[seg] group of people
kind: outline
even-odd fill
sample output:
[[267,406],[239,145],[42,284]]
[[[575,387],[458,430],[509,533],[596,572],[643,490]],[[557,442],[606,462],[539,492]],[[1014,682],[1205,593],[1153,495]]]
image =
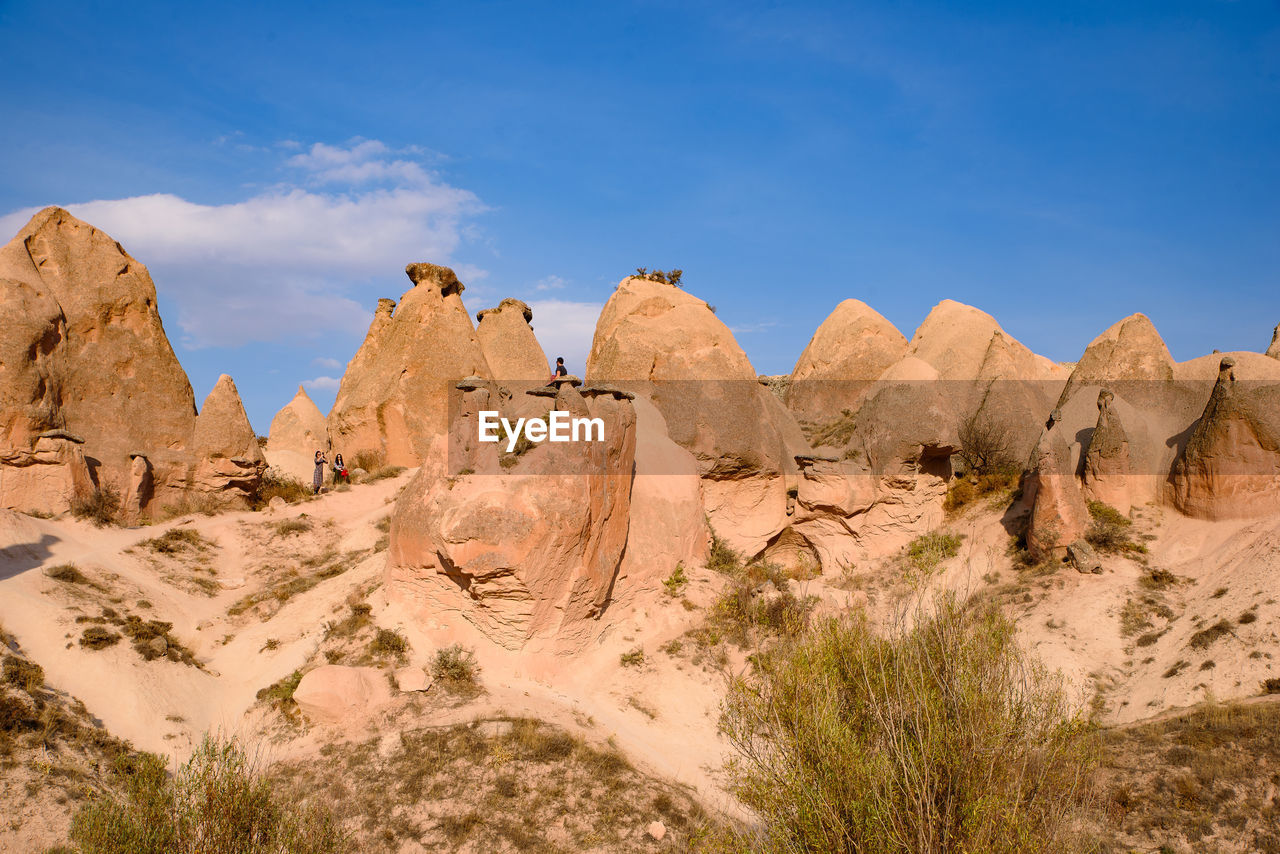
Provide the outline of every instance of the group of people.
[[[315,494],[319,494],[323,488],[325,467],[329,463],[322,450],[315,450],[315,466],[313,478],[313,488]],[[341,453],[336,453],[332,465],[334,484],[343,483],[350,483],[350,478]],[[557,357],[556,366],[547,385],[553,385],[558,377],[567,376],[567,370],[565,366],[563,357]]]
[[[313,478],[313,487],[315,494],[320,494],[323,484],[325,467],[328,462],[322,450],[316,450],[315,455],[315,466]],[[341,453],[337,453],[334,458],[333,465],[333,481],[335,485],[341,482],[350,483],[350,478]]]

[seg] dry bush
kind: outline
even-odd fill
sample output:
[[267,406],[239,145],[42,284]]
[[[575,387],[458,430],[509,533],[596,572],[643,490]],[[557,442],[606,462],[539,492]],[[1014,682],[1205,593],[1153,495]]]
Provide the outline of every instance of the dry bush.
[[119,492],[112,486],[108,484],[95,489],[90,492],[75,497],[70,504],[70,511],[75,518],[89,521],[99,527],[117,524],[121,505]]
[[367,470],[368,473],[361,478],[361,482],[368,483],[397,476],[406,470],[404,466],[382,466],[375,469]]
[[83,854],[293,854],[324,854],[349,851],[349,838],[323,806],[301,806],[295,801],[281,797],[235,740],[222,741],[207,736],[188,762],[170,779],[160,756],[141,753],[117,764],[124,795],[98,797],[80,810],[72,821],[71,838]]
[[1114,508],[1102,502],[1089,500],[1088,505],[1092,521],[1085,535],[1086,541],[1101,551],[1112,553],[1123,553],[1127,552],[1145,554],[1148,550],[1146,546],[1132,540],[1131,535],[1132,521]]
[[960,446],[958,453],[968,472],[978,476],[1019,468],[1013,449],[1013,440],[1008,426],[998,422],[979,410],[961,421],[957,434]]
[[674,269],[668,272],[657,269],[650,271],[646,268],[638,267],[635,274],[637,278],[668,284],[675,286],[681,286],[681,281],[684,270],[678,269]]
[[379,628],[370,644],[369,652],[372,657],[379,660],[392,659],[403,662],[406,658],[409,647],[409,642],[404,636],[393,630]]
[[276,534],[283,537],[294,534],[310,531],[313,527],[312,521],[304,515],[299,517],[283,520],[275,525],[273,527]]
[[167,531],[161,536],[141,541],[138,545],[159,554],[173,555],[188,552],[204,552],[216,546],[214,542],[201,534],[193,528],[176,527]]
[[361,450],[355,454],[352,468],[357,468],[362,469],[366,472],[372,472],[385,466],[385,455],[382,451],[368,450]]
[[916,538],[905,547],[904,555],[909,573],[923,577],[929,577],[943,561],[957,555],[963,540],[963,535],[932,532]]
[[757,837],[741,840],[752,850],[775,852],[1007,852],[1069,852],[1078,848],[1073,827],[1082,804],[1094,750],[1083,715],[1071,711],[1060,680],[1024,659],[1017,646],[1012,622],[995,611],[967,608],[946,594],[934,600],[932,613],[918,613],[914,627],[876,636],[862,616],[826,620],[797,641],[759,654],[756,673],[731,685],[720,726],[740,755],[729,766],[735,794],[763,820]]
[[308,500],[312,497],[311,488],[297,479],[285,476],[268,469],[263,475],[251,501],[252,509],[261,509],[269,504],[273,498],[280,497],[288,503],[292,504]]
[[480,668],[475,659],[474,652],[456,643],[437,651],[431,666],[432,677],[456,689],[465,688],[474,688],[477,682]]

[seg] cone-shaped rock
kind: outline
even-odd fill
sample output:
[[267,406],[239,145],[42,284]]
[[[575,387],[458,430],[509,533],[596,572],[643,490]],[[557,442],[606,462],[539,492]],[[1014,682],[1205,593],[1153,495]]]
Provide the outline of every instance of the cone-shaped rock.
[[793,369],[786,396],[787,407],[800,418],[814,422],[834,418],[844,409],[856,409],[864,391],[907,352],[907,340],[890,322],[864,303],[855,299],[845,299],[820,325]]
[[1034,450],[1029,472],[1024,481],[1024,496],[1032,508],[1026,537],[1028,550],[1036,560],[1064,553],[1067,547],[1083,536],[1090,521],[1088,506],[1070,468],[1070,449],[1058,425],[1060,413],[1055,409]]
[[434,438],[445,434],[449,424],[448,401],[451,386],[466,376],[492,376],[470,317],[459,295],[464,288],[450,268],[422,263],[408,265],[406,272],[414,284],[393,311],[390,300],[381,300],[365,340],[345,372],[328,422],[332,443],[350,462],[363,450],[383,457],[387,464],[414,466],[422,461]]
[[251,426],[234,382],[230,376],[223,373],[205,400],[196,421],[192,448],[199,458],[194,477],[196,489],[229,504],[243,505],[250,499],[260,481],[265,462],[255,434]]
[[1209,519],[1244,518],[1273,514],[1280,508],[1280,384],[1237,382],[1237,359],[1231,356],[1221,358],[1218,378],[1203,413],[1175,464],[1171,483],[1174,505],[1188,515]]
[[1108,504],[1123,514],[1128,514],[1135,501],[1131,479],[1133,475],[1130,466],[1130,442],[1114,404],[1114,395],[1104,388],[1099,394],[1097,423],[1091,435],[1084,463],[1084,491],[1088,498]]
[[1273,337],[1271,343],[1266,352],[1266,355],[1280,360],[1280,325],[1277,325],[1273,333]]
[[[288,477],[304,483],[310,482],[314,469],[314,452],[319,450],[327,454],[330,450],[326,419],[300,384],[293,399],[275,415],[271,423],[265,456],[270,466]],[[346,460],[344,455],[344,461],[350,465],[354,465],[354,460]]]
[[1063,406],[1077,388],[1084,386],[1107,386],[1122,398],[1138,406],[1166,394],[1161,384],[1174,378],[1174,362],[1163,340],[1148,317],[1139,313],[1118,321],[1091,342],[1078,362],[1059,400],[1059,406]]
[[501,383],[520,382],[545,382],[550,372],[547,358],[530,325],[533,314],[527,304],[519,300],[506,298],[495,308],[483,310],[477,314],[477,334],[486,360],[496,380]]

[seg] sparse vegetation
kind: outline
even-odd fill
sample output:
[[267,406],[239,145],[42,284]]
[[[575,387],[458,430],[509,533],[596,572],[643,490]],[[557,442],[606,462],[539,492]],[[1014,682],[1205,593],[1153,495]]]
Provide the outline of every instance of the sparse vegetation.
[[293,694],[300,682],[303,674],[298,669],[269,686],[258,691],[256,697],[259,701],[275,703],[282,703],[289,704],[293,703]]
[[369,470],[367,474],[362,478],[362,482],[369,483],[398,476],[407,469],[403,466],[382,466],[376,469]]
[[92,585],[91,581],[73,564],[68,563],[47,568],[44,573],[50,579],[67,584],[86,585]]
[[1229,622],[1225,620],[1219,620],[1211,626],[1195,633],[1189,638],[1188,646],[1192,649],[1207,649],[1223,636],[1235,634]]
[[1086,541],[1101,551],[1112,553],[1134,553],[1145,554],[1148,550],[1145,545],[1135,542],[1131,537],[1132,521],[1114,508],[1102,502],[1089,500],[1088,507],[1092,520],[1091,524],[1085,536]]
[[432,663],[431,670],[433,678],[440,681],[448,688],[456,693],[469,693],[478,689],[479,667],[475,660],[474,652],[456,643],[437,651]]
[[683,271],[679,269],[674,269],[668,272],[657,269],[650,271],[646,268],[638,267],[635,274],[637,278],[668,284],[675,286],[680,286]]
[[283,537],[309,531],[313,528],[313,524],[310,518],[304,514],[298,517],[282,520],[273,526],[275,533],[279,536]]
[[311,488],[297,479],[284,476],[269,468],[263,475],[251,502],[253,509],[261,509],[269,505],[273,498],[280,497],[289,504],[293,504],[309,500],[312,496]]
[[120,635],[101,626],[92,625],[85,628],[79,641],[80,645],[88,649],[99,650],[115,645],[122,639]]
[[645,655],[642,648],[636,648],[620,655],[620,664],[625,667],[641,667],[645,662]]
[[75,518],[88,521],[99,527],[117,524],[121,505],[119,492],[108,483],[76,497],[70,502],[70,511]]
[[1061,683],[1021,656],[1012,623],[995,611],[971,609],[944,595],[934,602],[931,614],[920,613],[912,629],[900,628],[878,637],[860,615],[823,621],[794,643],[778,645],[756,656],[756,673],[731,685],[720,726],[740,755],[729,768],[735,792],[763,821],[753,850],[784,852],[815,851],[944,851],[1061,852],[1076,850],[1073,827],[1081,810],[1094,751],[1083,718],[1071,711]]
[[678,563],[672,572],[663,582],[667,595],[674,597],[679,595],[688,584],[688,579],[685,573],[683,563]]
[[221,854],[250,854],[269,851],[275,854],[323,854],[350,851],[349,841],[336,820],[319,804],[306,805],[279,795],[236,741],[219,741],[207,736],[189,760],[171,779],[166,773],[164,760],[152,754],[138,754],[116,764],[122,797],[107,795],[95,798],[74,817],[70,837],[84,854],[169,854],[173,852],[217,852]]
[[158,537],[140,541],[139,546],[146,548],[158,554],[171,555],[187,552],[199,552],[208,550],[216,546],[213,541],[205,537],[198,531],[193,528],[183,527],[176,527],[170,529]]
[[33,694],[45,685],[44,671],[39,665],[24,658],[8,654],[3,661],[3,681],[7,684],[16,686],[21,688],[29,694]]
[[905,556],[908,567],[920,576],[926,577],[932,574],[943,561],[957,555],[963,540],[963,535],[951,534],[939,532],[931,532],[915,539],[905,548]]
[[379,629],[369,647],[370,655],[377,659],[393,659],[397,661],[405,660],[409,647],[407,639],[396,631],[388,629]]

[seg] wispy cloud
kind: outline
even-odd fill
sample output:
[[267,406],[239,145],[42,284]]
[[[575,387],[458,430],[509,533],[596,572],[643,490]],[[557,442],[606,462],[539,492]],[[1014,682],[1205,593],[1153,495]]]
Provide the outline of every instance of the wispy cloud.
[[304,380],[302,385],[309,390],[331,390],[336,391],[339,387],[341,381],[341,377],[320,376],[312,379]]
[[312,360],[313,365],[333,370],[339,369],[344,367],[344,363],[337,359],[326,357],[318,357]]
[[[355,140],[343,147],[318,143],[284,161],[289,180],[243,200],[209,206],[168,194],[64,204],[75,215],[108,232],[149,268],[162,295],[176,304],[182,340],[187,347],[236,346],[255,340],[277,340],[290,334],[312,336],[336,330],[358,333],[366,329],[376,293],[371,281],[397,281],[404,263],[415,259],[448,263],[483,206],[472,192],[449,185],[422,163],[429,154],[417,148],[393,150],[378,140]],[[14,234],[37,209],[32,208],[0,217],[0,234]],[[467,265],[466,272],[477,278],[484,272]]]
[[599,303],[547,299],[531,301],[530,306],[533,312],[532,324],[537,338],[549,360],[562,355],[570,372],[582,378],[598,318],[603,306]]
[[554,275],[548,275],[534,284],[534,289],[541,292],[553,290],[559,290],[565,288],[569,282],[558,276]]
[[760,322],[729,326],[730,331],[736,335],[762,333],[770,330],[778,325],[776,321],[764,321]]

